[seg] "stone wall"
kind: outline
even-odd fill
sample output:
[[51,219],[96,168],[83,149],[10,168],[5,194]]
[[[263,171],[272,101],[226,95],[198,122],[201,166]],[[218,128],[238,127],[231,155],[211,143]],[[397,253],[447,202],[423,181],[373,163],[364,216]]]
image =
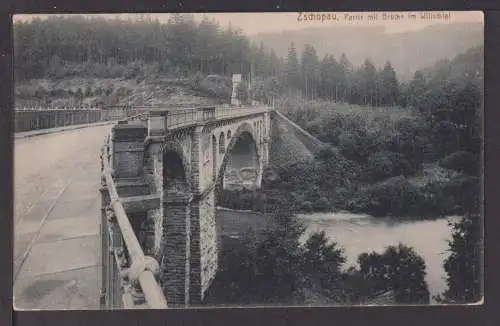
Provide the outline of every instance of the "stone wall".
[[170,306],[174,307],[187,305],[189,303],[190,269],[190,244],[191,240],[190,223],[190,209],[188,204],[189,200],[186,196],[170,196],[168,201],[164,201],[164,214],[162,226],[165,240],[165,247],[161,263],[161,282],[164,293]]
[[202,293],[205,293],[209,287],[216,274],[218,265],[217,246],[217,234],[216,229],[214,193],[212,189],[201,201],[199,206],[200,212],[200,248],[201,270],[201,289]]

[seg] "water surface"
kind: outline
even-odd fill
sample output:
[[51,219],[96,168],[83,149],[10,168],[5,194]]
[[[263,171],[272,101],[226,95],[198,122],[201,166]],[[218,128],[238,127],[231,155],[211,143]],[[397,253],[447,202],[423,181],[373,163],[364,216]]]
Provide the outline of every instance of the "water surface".
[[347,260],[344,269],[357,264],[357,256],[364,252],[383,252],[388,245],[396,245],[400,242],[411,247],[425,260],[427,274],[426,278],[431,296],[441,293],[446,289],[445,272],[443,268],[444,259],[448,256],[448,241],[451,236],[451,229],[447,222],[458,218],[454,218],[420,221],[399,221],[394,218],[375,218],[371,216],[347,213],[314,213],[305,215],[301,214],[297,215],[307,226],[305,237],[315,231],[324,231],[331,240],[336,242],[343,247]]

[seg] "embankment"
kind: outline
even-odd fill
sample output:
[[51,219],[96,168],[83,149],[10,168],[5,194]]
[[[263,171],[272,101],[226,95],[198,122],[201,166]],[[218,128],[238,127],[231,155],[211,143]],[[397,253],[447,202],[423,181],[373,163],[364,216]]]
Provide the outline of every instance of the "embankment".
[[269,151],[270,149],[270,165],[280,165],[292,162],[312,160],[317,152],[323,147],[323,143],[308,133],[281,113],[277,111],[273,111],[271,114],[271,141]]

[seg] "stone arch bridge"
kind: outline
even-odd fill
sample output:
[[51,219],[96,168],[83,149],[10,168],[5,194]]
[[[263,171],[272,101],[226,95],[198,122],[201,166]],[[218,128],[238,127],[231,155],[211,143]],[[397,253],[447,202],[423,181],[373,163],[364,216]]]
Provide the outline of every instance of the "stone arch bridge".
[[[97,309],[100,290],[101,308],[165,308],[201,304],[217,271],[218,235],[224,233],[224,218],[219,215],[216,225],[215,206],[217,193],[223,186],[260,187],[266,166],[311,158],[322,144],[274,109],[261,105],[245,107],[234,103],[230,106],[183,109],[123,108],[115,110],[16,110],[16,131],[28,130],[16,135],[16,171],[14,293],[16,307],[63,309],[90,307]],[[108,134],[101,153],[100,199],[97,191],[99,184],[96,156],[104,134]],[[50,279],[50,295],[33,298],[33,288],[45,289]],[[109,133],[108,121],[127,119],[114,124]],[[75,280],[69,288],[60,286],[71,279]],[[33,188],[32,179],[41,181]],[[100,221],[96,218],[100,209]],[[55,259],[47,263],[47,257]]]
[[[145,254],[158,262],[159,274],[157,278],[170,306],[200,304],[217,270],[217,234],[215,216],[215,194],[223,185],[225,171],[232,167],[236,171],[254,171],[245,179],[256,187],[260,186],[263,168],[269,163],[270,110],[265,107],[254,107],[250,109],[227,107],[208,107],[196,109],[176,110],[155,110],[149,112],[147,119],[119,123],[113,126],[109,141],[109,165],[118,197]],[[103,187],[103,207],[110,204],[109,191]]]
[[[149,307],[162,307],[162,302],[170,307],[194,305],[201,304],[217,272],[218,260],[218,241],[216,219],[216,194],[227,184],[236,182],[243,186],[260,187],[264,168],[269,165],[270,157],[284,148],[290,147],[296,149],[301,146],[320,149],[321,143],[271,108],[262,105],[246,108],[230,106],[184,109],[155,109],[133,120],[123,121],[113,126],[102,156],[102,218],[101,227],[102,269],[101,302],[104,307],[133,306],[145,304]],[[283,139],[288,139],[290,130],[296,133],[299,140],[285,145]],[[125,304],[124,292],[129,294],[131,304]],[[288,150],[288,156],[297,157],[302,154]]]

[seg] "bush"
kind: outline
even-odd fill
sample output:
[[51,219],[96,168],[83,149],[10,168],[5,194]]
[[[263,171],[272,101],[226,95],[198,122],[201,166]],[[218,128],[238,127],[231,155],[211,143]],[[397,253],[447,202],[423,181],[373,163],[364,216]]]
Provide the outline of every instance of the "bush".
[[397,246],[390,246],[381,254],[374,252],[361,254],[358,258],[361,273],[364,279],[372,283],[374,292],[379,292],[391,290],[394,291],[395,297],[397,303],[429,303],[430,297],[428,286],[425,280],[426,272],[426,265],[424,260],[415,252],[413,248],[400,244]]
[[200,82],[199,85],[198,90],[217,98],[225,101],[229,101],[231,97],[232,89],[232,83],[230,79],[226,77],[222,76],[214,75],[209,75]]
[[92,91],[92,87],[91,89],[90,85],[88,85],[85,90],[85,97],[89,97],[93,95]]
[[393,177],[382,182],[364,188],[361,193],[361,201],[365,202],[362,206],[366,207],[370,213],[376,216],[404,216],[409,215],[414,216],[419,202],[419,195],[418,188],[406,178],[401,176],[397,177]]
[[439,161],[439,165],[445,168],[450,169],[472,175],[478,176],[479,174],[480,167],[479,163],[480,159],[478,155],[474,155],[473,153],[465,151],[457,151],[447,156],[446,156]]
[[449,243],[449,248],[450,256],[444,261],[444,266],[447,276],[447,282],[448,288],[442,295],[435,298],[439,301],[446,303],[471,303],[479,301],[481,297],[481,247],[482,243],[481,226],[481,218],[479,214],[468,214],[459,221],[451,224],[452,230],[452,239]]
[[321,197],[315,201],[314,204],[315,211],[328,211],[331,209],[331,205],[329,200],[328,199],[324,197]]
[[303,280],[310,288],[317,289],[327,295],[332,295],[339,288],[339,281],[342,276],[342,266],[346,261],[343,248],[334,242],[330,243],[324,231],[317,233],[313,233],[306,241],[304,245],[304,250],[302,260],[303,261],[301,270]]
[[203,80],[206,77],[202,73],[198,71],[194,75],[189,78],[189,83],[191,88],[196,89],[200,88],[200,85]]
[[416,171],[407,159],[401,154],[387,151],[380,151],[370,155],[367,160],[366,166],[363,172],[363,179],[367,182],[378,182],[396,176],[408,176],[414,174]]
[[309,201],[305,201],[301,203],[300,204],[300,210],[306,212],[311,212],[313,209],[313,204]]

